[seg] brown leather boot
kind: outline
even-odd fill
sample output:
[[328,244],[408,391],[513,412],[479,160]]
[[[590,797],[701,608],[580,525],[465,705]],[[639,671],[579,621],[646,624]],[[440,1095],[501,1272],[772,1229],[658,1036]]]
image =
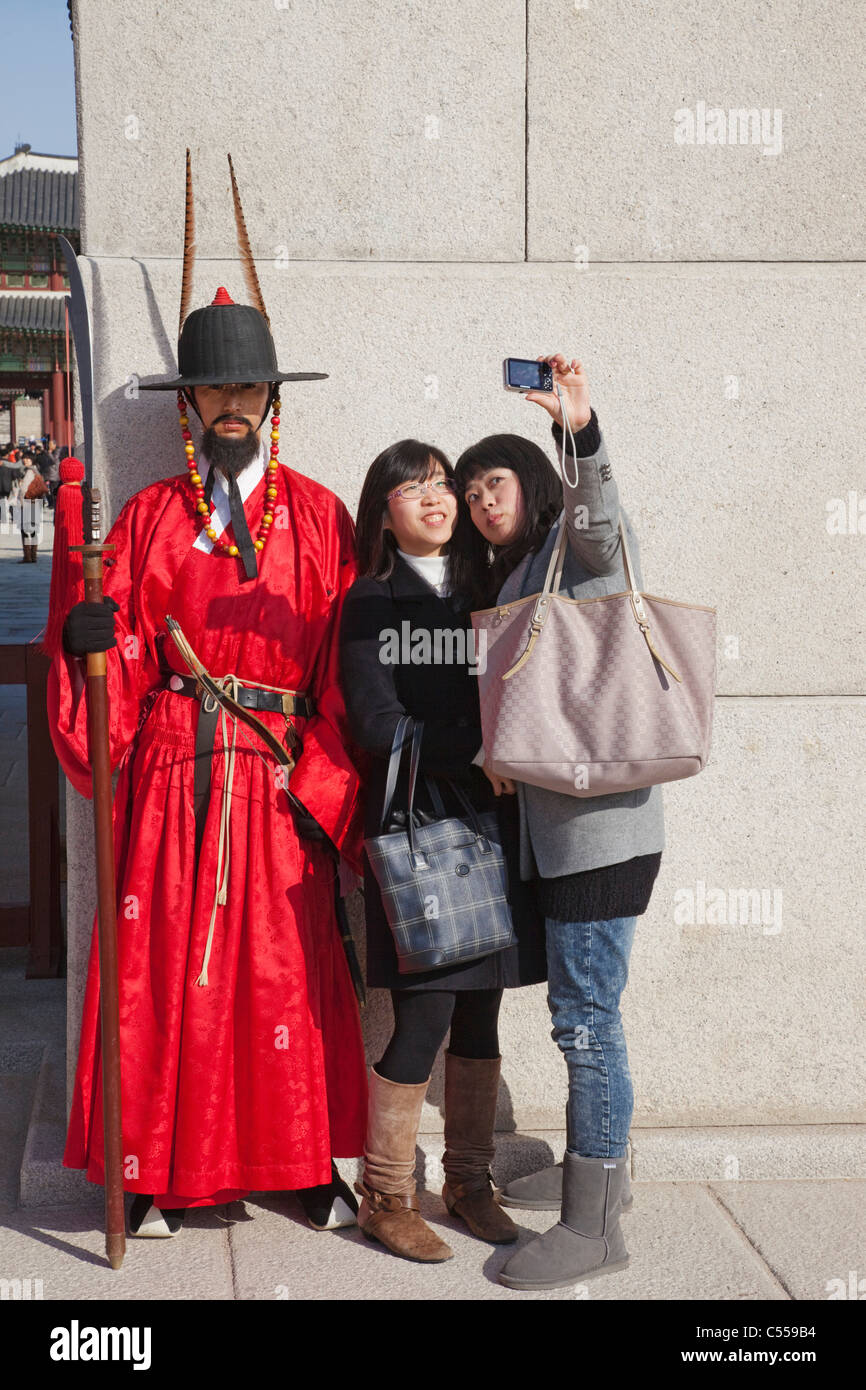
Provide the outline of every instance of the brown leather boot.
[[357,1223],[368,1238],[379,1241],[397,1255],[420,1262],[441,1262],[453,1257],[453,1252],[424,1221],[419,1213],[414,1174],[416,1141],[422,1107],[429,1080],[413,1086],[390,1082],[371,1069],[369,1081],[369,1101],[364,1180],[354,1185],[362,1198]]
[[446,1177],[442,1195],[449,1212],[461,1218],[476,1237],[494,1244],[511,1243],[518,1239],[519,1229],[500,1205],[494,1192],[490,1169],[494,1156],[493,1137],[501,1059],[465,1059],[446,1052],[445,1087],[445,1152],[443,1161]]

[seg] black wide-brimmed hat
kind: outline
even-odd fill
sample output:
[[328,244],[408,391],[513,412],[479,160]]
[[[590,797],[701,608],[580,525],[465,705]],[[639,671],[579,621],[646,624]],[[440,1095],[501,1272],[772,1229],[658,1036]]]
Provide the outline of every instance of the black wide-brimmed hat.
[[139,384],[141,390],[172,390],[231,382],[278,382],[325,379],[328,374],[315,372],[286,373],[279,369],[273,340],[266,319],[260,310],[252,306],[233,303],[224,287],[220,287],[212,303],[191,313],[183,324],[178,347],[178,375],[174,377],[155,377],[142,380]]
[[174,390],[233,382],[281,382],[326,379],[328,374],[319,372],[282,372],[277,365],[276,352],[252,254],[231,157],[229,161],[238,243],[245,280],[253,305],[236,304],[221,286],[212,303],[188,314],[195,254],[194,215],[190,152],[186,151],[186,206],[181,301],[178,331],[178,376],[150,377],[138,382],[141,390]]

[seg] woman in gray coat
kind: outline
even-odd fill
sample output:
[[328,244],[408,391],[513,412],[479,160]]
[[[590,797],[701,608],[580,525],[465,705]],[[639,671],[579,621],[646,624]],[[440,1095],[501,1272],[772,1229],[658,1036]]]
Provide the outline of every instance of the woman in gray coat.
[[[568,1066],[567,1141],[563,1164],[509,1184],[501,1199],[508,1205],[560,1211],[560,1223],[519,1250],[499,1273],[502,1283],[521,1290],[566,1286],[623,1266],[629,1260],[618,1221],[627,1192],[626,1156],[633,1095],[619,1005],[625,983],[637,918],[646,911],[665,845],[661,787],[581,799],[519,782],[521,877],[533,879],[545,919],[552,1032]],[[642,585],[638,544],[619,498],[581,364],[558,354],[543,359],[551,364],[574,435],[576,457],[566,457],[566,475],[560,480],[544,452],[530,441],[511,435],[490,436],[463,453],[455,475],[463,506],[461,552],[476,577],[475,608],[504,603],[541,591],[563,508],[570,543],[559,592],[584,600],[627,589],[618,526],[622,518],[638,584]],[[551,415],[557,451],[563,463],[563,408],[555,392],[527,394]]]

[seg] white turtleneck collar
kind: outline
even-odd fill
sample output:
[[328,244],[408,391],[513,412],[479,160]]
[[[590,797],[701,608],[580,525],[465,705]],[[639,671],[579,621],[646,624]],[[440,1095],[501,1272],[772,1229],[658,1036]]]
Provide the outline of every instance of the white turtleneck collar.
[[408,554],[397,547],[397,552],[408,565],[412,568],[431,586],[440,597],[444,597],[450,593],[450,586],[448,582],[448,555],[417,556]]

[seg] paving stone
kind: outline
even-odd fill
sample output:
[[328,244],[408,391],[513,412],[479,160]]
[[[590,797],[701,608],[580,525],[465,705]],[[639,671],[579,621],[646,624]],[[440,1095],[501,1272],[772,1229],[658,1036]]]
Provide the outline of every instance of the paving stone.
[[[785,1299],[787,1295],[740,1232],[705,1189],[693,1184],[634,1185],[635,1206],[622,1223],[631,1258],[628,1269],[599,1277],[572,1288],[533,1293],[508,1290],[497,1282],[497,1273],[517,1247],[492,1247],[476,1240],[446,1212],[442,1201],[432,1191],[419,1194],[422,1215],[453,1248],[456,1258],[438,1265],[423,1265],[398,1258],[353,1227],[339,1232],[315,1232],[306,1226],[298,1203],[289,1195],[260,1194],[232,1207],[244,1217],[230,1231],[238,1299],[260,1299],[457,1300],[658,1300]],[[521,1244],[555,1223],[555,1215],[511,1209],[509,1214],[524,1229]]]
[[[26,693],[24,686],[0,686],[0,841],[3,847],[3,867],[0,876],[0,903],[26,902],[29,898],[29,844],[27,806],[27,738]],[[20,536],[0,526],[0,645],[29,643],[38,637],[44,627],[48,611],[53,533],[53,518],[46,519],[39,559],[36,566],[17,564],[21,554]]]
[[712,1189],[793,1299],[804,1300],[866,1299],[866,1180],[852,1179],[848,1181],[722,1182],[712,1184]]
[[166,1299],[175,1300],[232,1299],[233,1293],[227,1229],[214,1211],[195,1211],[187,1218],[181,1238],[162,1240],[128,1240],[122,1270],[112,1272],[105,1257],[101,1189],[97,1201],[73,1208],[26,1210],[0,1215],[0,1277],[8,1279],[41,1279],[44,1300],[133,1300]]

